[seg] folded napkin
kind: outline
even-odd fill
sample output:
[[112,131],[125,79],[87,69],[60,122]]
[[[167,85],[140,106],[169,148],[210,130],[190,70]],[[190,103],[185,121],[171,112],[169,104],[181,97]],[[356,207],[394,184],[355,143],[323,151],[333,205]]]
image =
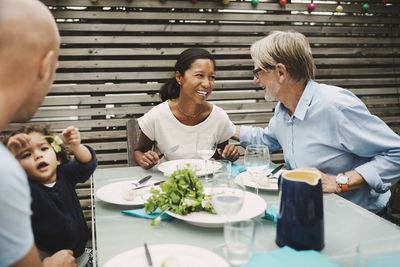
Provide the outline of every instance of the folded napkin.
[[[231,176],[234,178],[239,174],[245,171],[246,171],[246,169],[244,165],[237,164],[233,164],[232,162],[231,167]],[[275,168],[271,167],[270,166],[269,170],[273,170]]]
[[276,205],[271,205],[269,209],[268,207],[265,211],[265,215],[261,218],[273,221],[276,226],[279,214],[279,207]]
[[328,256],[320,254],[320,253],[314,250],[297,251],[287,246],[283,247],[275,250],[257,253],[254,253],[252,257],[248,263],[241,267],[262,267],[266,266],[285,267],[294,267],[292,266],[301,267],[337,267],[340,265],[333,264],[330,260]]
[[[127,210],[121,211],[122,213],[135,216],[137,217],[149,219],[153,220],[157,218],[161,213],[161,211],[160,209],[156,209],[152,214],[149,214],[145,212],[144,208],[140,208],[142,209],[137,209]],[[173,217],[172,217],[166,213],[165,213],[161,216],[161,220],[165,221],[169,221],[173,219]]]
[[234,178],[235,177],[242,172],[246,171],[246,169],[244,165],[236,164],[232,164],[231,167],[231,176]]

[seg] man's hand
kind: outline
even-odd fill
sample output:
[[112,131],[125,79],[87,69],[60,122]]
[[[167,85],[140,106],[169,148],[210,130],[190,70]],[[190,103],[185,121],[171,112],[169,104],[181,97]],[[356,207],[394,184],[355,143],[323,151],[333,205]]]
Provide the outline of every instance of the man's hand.
[[6,145],[7,147],[14,156],[17,156],[23,148],[24,148],[31,143],[31,138],[28,134],[22,133],[20,133],[10,137]]
[[42,263],[44,267],[75,267],[76,265],[76,261],[71,250],[60,250],[51,256],[44,259]]
[[339,186],[336,181],[336,176],[331,176],[327,175],[319,170],[315,168],[299,168],[299,170],[303,169],[306,170],[310,170],[321,174],[322,191],[328,193],[340,193],[341,191],[340,187]]

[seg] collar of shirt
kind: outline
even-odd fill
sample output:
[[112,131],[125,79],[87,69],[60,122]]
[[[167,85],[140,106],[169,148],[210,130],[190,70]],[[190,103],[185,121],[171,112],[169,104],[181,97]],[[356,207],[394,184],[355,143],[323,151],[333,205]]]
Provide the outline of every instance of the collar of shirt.
[[300,99],[298,103],[294,114],[290,118],[288,110],[281,102],[278,103],[277,112],[278,113],[282,112],[287,113],[288,121],[293,120],[293,116],[300,120],[304,120],[306,114],[309,106],[310,106],[316,89],[316,84],[313,80],[309,80]]

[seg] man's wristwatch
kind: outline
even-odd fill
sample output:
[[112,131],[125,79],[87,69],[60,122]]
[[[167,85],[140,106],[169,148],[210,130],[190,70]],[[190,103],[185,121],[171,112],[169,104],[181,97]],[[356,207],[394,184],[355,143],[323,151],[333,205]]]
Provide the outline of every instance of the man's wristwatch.
[[341,173],[336,176],[336,181],[340,188],[341,188],[342,192],[347,192],[349,191],[349,187],[348,184],[349,178],[346,174],[342,173]]

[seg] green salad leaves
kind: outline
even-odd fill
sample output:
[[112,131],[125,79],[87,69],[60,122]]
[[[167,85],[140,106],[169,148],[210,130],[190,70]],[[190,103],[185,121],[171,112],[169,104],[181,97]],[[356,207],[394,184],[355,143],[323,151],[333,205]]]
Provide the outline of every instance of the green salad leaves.
[[151,189],[152,196],[147,201],[144,206],[146,212],[151,215],[158,207],[163,213],[151,223],[154,225],[161,221],[161,215],[167,210],[180,215],[187,215],[188,213],[200,211],[207,211],[214,214],[216,213],[212,206],[211,200],[211,196],[203,193],[203,185],[199,177],[195,176],[192,170],[188,169],[182,169],[176,171],[169,176],[166,181],[160,184],[161,191],[158,189]]

